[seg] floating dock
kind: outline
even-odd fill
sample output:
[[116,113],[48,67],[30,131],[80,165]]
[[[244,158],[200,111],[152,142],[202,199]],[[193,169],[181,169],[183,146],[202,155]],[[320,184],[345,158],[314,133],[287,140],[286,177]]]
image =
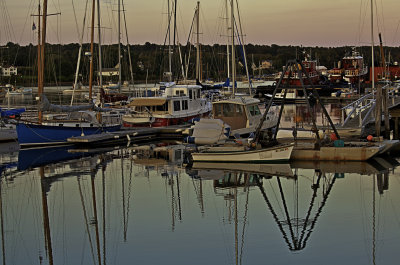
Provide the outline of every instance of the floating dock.
[[119,131],[113,132],[107,132],[99,134],[87,135],[85,136],[71,137],[67,139],[67,142],[77,145],[99,146],[132,143],[152,141],[161,139],[165,140],[176,139],[183,139],[184,136],[187,135],[190,125],[182,125],[180,126],[157,127],[155,128],[135,128],[123,129]]

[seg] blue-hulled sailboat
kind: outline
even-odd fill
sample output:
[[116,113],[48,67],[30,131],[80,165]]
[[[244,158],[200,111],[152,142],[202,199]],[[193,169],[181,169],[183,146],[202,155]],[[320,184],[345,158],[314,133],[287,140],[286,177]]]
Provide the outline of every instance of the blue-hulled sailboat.
[[[66,144],[68,138],[76,136],[95,134],[111,131],[115,131],[120,129],[121,125],[120,121],[102,119],[103,115],[97,115],[96,108],[93,104],[85,106],[59,106],[50,104],[43,93],[44,81],[44,61],[46,34],[47,10],[47,0],[43,0],[43,9],[42,20],[42,31],[38,33],[42,41],[38,45],[38,79],[39,113],[37,121],[21,122],[17,123],[17,130],[18,140],[21,147],[42,146]],[[89,90],[90,96],[92,90],[93,68],[93,60],[91,60],[90,71]],[[91,54],[93,54],[94,23],[92,19],[91,50]],[[56,114],[42,115],[46,109],[58,113]],[[93,0],[92,11],[92,16],[94,16],[95,5]],[[99,64],[101,67],[101,54],[99,51]],[[101,37],[99,31],[99,40]],[[99,46],[102,44],[99,42]]]

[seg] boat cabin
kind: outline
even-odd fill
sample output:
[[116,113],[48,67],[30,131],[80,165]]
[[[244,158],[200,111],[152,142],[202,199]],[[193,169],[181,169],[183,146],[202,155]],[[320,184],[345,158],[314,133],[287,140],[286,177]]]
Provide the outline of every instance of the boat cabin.
[[177,85],[169,87],[164,87],[165,92],[163,97],[152,97],[134,98],[128,106],[133,107],[136,112],[143,112],[141,113],[149,112],[153,114],[168,114],[166,113],[172,114],[177,112],[188,111],[190,108],[192,102],[198,99],[201,99],[201,86],[180,86]]
[[252,98],[236,98],[232,99],[219,101],[213,103],[212,111],[212,115],[214,119],[220,119],[231,126],[231,129],[234,130],[253,127],[257,126],[261,118],[261,112],[258,106],[259,100]]

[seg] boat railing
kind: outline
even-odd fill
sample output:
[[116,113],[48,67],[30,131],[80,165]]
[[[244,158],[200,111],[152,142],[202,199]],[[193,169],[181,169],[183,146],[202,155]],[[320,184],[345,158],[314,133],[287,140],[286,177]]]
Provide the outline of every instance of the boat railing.
[[342,69],[332,69],[327,72],[331,73],[329,74],[340,75],[344,72],[343,71]]

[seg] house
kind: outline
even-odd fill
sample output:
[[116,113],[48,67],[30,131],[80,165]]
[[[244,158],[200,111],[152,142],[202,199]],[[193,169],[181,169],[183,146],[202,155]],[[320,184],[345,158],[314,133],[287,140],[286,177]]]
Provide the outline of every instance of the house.
[[3,76],[9,77],[10,76],[17,75],[18,71],[17,72],[17,67],[11,66],[8,67],[0,66],[0,75]]

